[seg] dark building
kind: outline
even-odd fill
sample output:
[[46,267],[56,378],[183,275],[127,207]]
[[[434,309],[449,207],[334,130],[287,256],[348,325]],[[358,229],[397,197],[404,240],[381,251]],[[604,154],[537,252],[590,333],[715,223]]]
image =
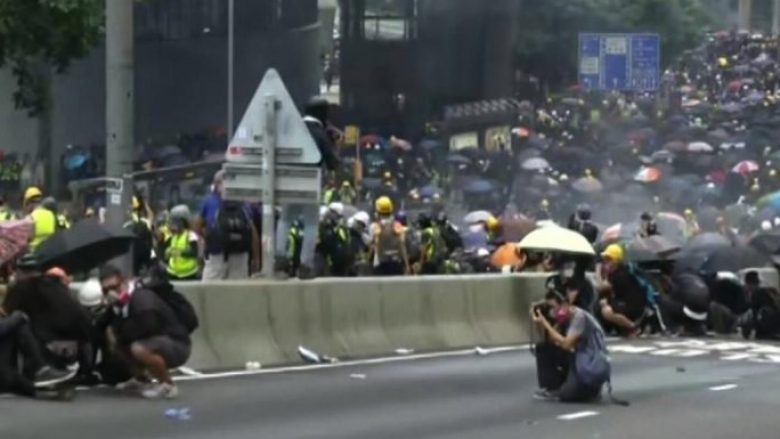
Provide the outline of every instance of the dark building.
[[[136,119],[136,140],[139,144],[148,138],[164,141],[173,140],[180,133],[197,133],[226,127],[227,113],[227,0],[155,0],[136,3],[135,15],[136,37],[135,63]],[[235,77],[235,116],[237,124],[267,68],[274,67],[279,70],[294,98],[300,103],[318,92],[321,75],[320,58],[320,35],[317,0],[235,0],[236,16]],[[54,77],[51,138],[53,171],[57,173],[57,161],[68,144],[105,144],[105,51],[102,45],[86,58],[73,63],[68,74]],[[4,120],[19,120],[25,123],[3,128],[13,132],[2,133],[3,145],[26,145],[33,154],[41,134],[26,121],[13,114],[12,101],[8,99],[1,103]],[[10,90],[9,84],[3,84],[3,91]]]
[[415,137],[422,130],[426,121],[442,120],[444,107],[449,105],[511,96],[513,91],[513,58],[514,25],[518,7],[518,0],[343,0],[341,11],[341,83],[343,112],[348,122],[359,124],[367,130]]

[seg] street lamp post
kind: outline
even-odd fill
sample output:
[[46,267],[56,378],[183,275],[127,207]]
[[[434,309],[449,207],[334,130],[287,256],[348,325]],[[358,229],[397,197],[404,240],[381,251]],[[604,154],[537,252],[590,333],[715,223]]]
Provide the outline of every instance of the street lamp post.
[[234,76],[235,54],[235,0],[228,0],[227,29],[227,50],[228,52],[227,61],[227,139],[229,143],[232,139],[235,127],[234,120]]

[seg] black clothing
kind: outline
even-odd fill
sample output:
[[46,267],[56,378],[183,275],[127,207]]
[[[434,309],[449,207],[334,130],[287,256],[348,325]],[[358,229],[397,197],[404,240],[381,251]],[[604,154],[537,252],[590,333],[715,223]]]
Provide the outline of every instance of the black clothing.
[[50,342],[66,340],[70,341],[85,342],[89,341],[92,329],[89,316],[77,301],[73,298],[68,289],[58,278],[47,276],[40,276],[20,281],[10,288],[3,304],[4,310],[9,314],[15,311],[21,311],[28,315],[30,319],[32,331],[40,343],[44,345]]
[[176,340],[188,343],[190,342],[188,331],[179,321],[173,310],[154,292],[144,288],[137,288],[132,294],[126,309],[114,309],[112,324],[120,344],[128,346],[134,342],[147,339],[156,336],[168,336]]
[[303,119],[321,154],[322,158],[321,164],[324,164],[329,171],[337,170],[339,165],[339,159],[336,154],[333,142],[326,132],[323,122],[314,117],[307,116]]
[[[35,396],[35,387],[32,380],[36,372],[45,365],[40,347],[27,322],[20,313],[14,313],[9,318],[0,319],[0,392],[8,391],[19,395],[31,397]],[[21,357],[24,367],[23,373],[19,371],[19,361]]]

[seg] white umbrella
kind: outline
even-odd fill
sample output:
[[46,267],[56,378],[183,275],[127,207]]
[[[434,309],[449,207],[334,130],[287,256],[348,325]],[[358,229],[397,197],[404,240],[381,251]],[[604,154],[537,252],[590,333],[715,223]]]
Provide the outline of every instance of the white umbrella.
[[714,148],[706,142],[693,142],[687,145],[687,151],[692,152],[713,152]]
[[529,159],[522,163],[521,167],[525,170],[535,171],[538,170],[546,169],[550,167],[548,161],[541,157],[534,157]]
[[490,212],[482,210],[483,211],[475,211],[468,214],[464,217],[464,222],[467,224],[474,224],[482,222],[486,222],[494,216]]
[[548,226],[533,231],[522,240],[519,245],[524,250],[554,251],[559,252],[590,255],[596,255],[593,247],[584,236],[577,232],[567,229],[555,226]]

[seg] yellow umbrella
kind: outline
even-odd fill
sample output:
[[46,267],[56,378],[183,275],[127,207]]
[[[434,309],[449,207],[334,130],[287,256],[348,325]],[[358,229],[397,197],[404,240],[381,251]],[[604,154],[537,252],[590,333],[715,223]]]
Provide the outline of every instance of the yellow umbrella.
[[550,251],[579,254],[591,255],[595,256],[595,252],[592,246],[585,237],[578,233],[558,226],[542,227],[532,232],[519,243],[520,247],[525,250]]

